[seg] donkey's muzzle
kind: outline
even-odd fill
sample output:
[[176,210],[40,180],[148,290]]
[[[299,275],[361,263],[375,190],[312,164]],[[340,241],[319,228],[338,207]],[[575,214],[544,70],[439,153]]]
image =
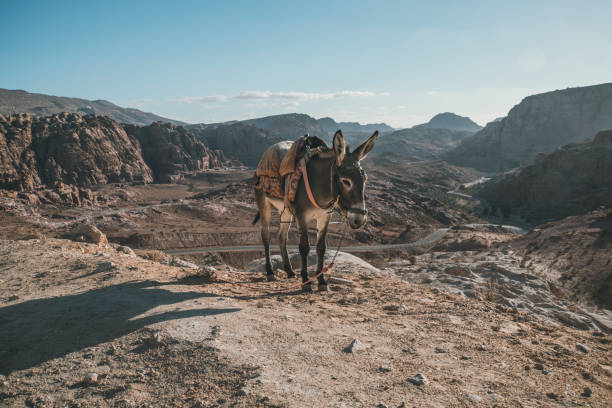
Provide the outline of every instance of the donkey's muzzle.
[[356,208],[349,208],[347,212],[347,218],[349,225],[352,229],[356,229],[364,225],[367,219],[368,212],[366,209]]

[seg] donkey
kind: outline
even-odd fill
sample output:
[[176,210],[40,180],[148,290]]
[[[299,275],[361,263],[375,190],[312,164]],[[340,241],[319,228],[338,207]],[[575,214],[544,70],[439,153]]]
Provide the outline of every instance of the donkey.
[[[352,152],[346,144],[342,132],[338,129],[333,138],[333,149],[331,154],[315,156],[306,165],[306,171],[299,183],[293,205],[299,236],[299,250],[302,262],[301,275],[303,283],[308,281],[307,259],[310,248],[308,237],[308,225],[312,220],[316,220],[317,232],[317,275],[322,271],[326,246],[326,236],[331,214],[330,210],[337,204],[346,216],[348,224],[354,230],[364,225],[367,219],[364,190],[367,177],[359,162],[372,150],[378,136],[378,131]],[[286,208],[283,200],[268,195],[263,191],[255,189],[255,197],[259,210],[252,224],[261,219],[261,235],[265,251],[267,280],[271,281],[275,279],[270,260],[270,231],[271,209],[273,206],[280,214],[279,240],[284,270],[290,279],[295,276],[287,251],[287,235],[294,215]],[[278,149],[282,160],[291,146],[291,142],[281,142],[268,149]],[[318,290],[323,291],[327,290],[326,281],[322,273],[318,278]],[[301,288],[305,291],[313,291],[310,283]],[[311,190],[310,199],[305,182],[306,177]]]

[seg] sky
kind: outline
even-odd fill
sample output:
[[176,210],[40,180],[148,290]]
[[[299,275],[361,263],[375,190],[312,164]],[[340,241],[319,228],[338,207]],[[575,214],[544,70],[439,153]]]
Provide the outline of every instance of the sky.
[[132,107],[191,123],[206,123],[238,120],[291,112],[305,113],[317,118],[329,116],[339,121],[384,122],[399,129],[428,121],[435,113],[451,111],[483,124],[504,115],[527,95],[572,87],[612,82],[612,1],[371,1],[161,1],[54,1],[0,0],[0,87],[61,96],[108,100],[121,106]]

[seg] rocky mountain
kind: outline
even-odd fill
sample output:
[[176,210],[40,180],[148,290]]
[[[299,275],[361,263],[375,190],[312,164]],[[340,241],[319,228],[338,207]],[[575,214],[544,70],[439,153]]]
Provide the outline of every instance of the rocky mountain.
[[227,125],[207,126],[194,125],[189,127],[205,144],[213,149],[217,149],[223,152],[227,158],[238,161],[247,166],[256,167],[264,151],[271,145],[283,140],[290,139],[287,137],[283,137],[279,135],[243,122],[240,122]]
[[448,112],[435,115],[429,122],[416,126],[418,127],[422,127],[440,129],[446,129],[463,131],[476,132],[482,129],[483,127],[474,122],[468,117],[464,117]]
[[566,145],[547,155],[542,154],[537,156],[534,164],[524,167],[509,174],[497,177],[483,185],[477,194],[488,202],[493,213],[500,212],[506,216],[517,215],[531,223],[538,223],[584,213],[596,209],[601,206],[612,206],[612,131],[598,132],[593,141]]
[[492,122],[472,137],[468,138],[449,154],[448,160],[454,164],[472,167],[482,171],[493,172],[503,171],[523,165],[532,163],[539,153],[549,153],[566,144],[583,141],[599,131],[612,128],[612,83],[592,86],[566,89],[529,96],[509,111],[508,116],[497,122]]
[[92,101],[78,98],[62,97],[27,92],[22,90],[16,90],[0,89],[0,114],[9,115],[20,113],[28,113],[31,115],[42,117],[64,112],[75,113],[83,115],[94,114],[107,116],[120,123],[128,123],[138,125],[148,125],[156,121],[170,122],[176,124],[185,124],[182,122],[173,120],[132,108],[124,108],[104,100],[96,100]]
[[181,171],[220,166],[222,156],[209,150],[195,135],[176,125],[155,123],[145,127],[130,125],[124,126],[105,116],[91,115],[82,116],[74,113],[62,113],[43,118],[22,114],[5,117],[0,115],[0,188],[12,190],[31,191],[46,187],[56,187],[64,184],[85,187],[115,182],[137,182],[168,181],[170,176]]
[[379,139],[372,152],[375,155],[391,155],[398,158],[403,158],[407,160],[423,160],[438,159],[455,147],[464,139],[474,134],[470,131],[446,129],[437,129],[421,126],[414,126],[416,127],[396,131],[391,133],[382,135]]

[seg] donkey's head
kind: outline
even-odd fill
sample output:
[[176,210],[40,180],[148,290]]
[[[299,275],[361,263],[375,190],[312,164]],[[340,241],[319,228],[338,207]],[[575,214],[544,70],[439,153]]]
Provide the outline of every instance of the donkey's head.
[[367,219],[367,211],[365,205],[365,183],[367,178],[366,174],[360,165],[360,161],[366,157],[373,147],[378,137],[378,130],[372,136],[353,151],[351,153],[345,142],[342,132],[339,129],[335,134],[333,140],[333,147],[336,157],[336,181],[341,207],[347,214],[348,222],[351,228],[355,229],[364,225]]

